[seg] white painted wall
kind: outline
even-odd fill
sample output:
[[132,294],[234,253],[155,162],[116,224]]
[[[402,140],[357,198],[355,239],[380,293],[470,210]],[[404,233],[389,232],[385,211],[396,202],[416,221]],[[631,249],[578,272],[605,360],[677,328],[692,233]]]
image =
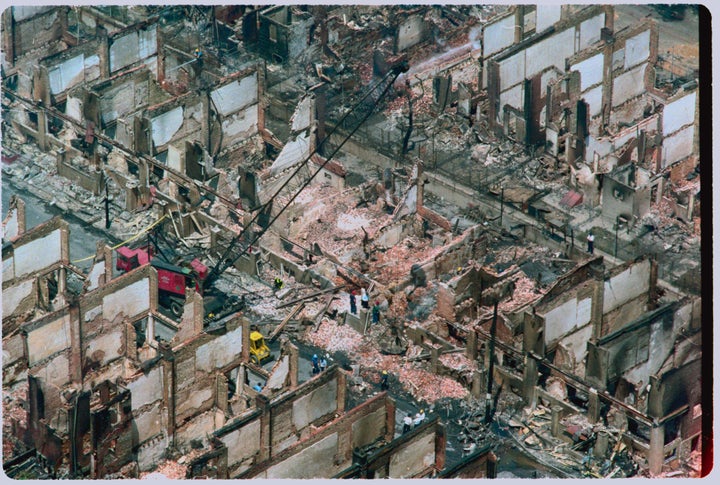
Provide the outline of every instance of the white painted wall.
[[246,424],[240,428],[219,438],[224,443],[227,448],[228,458],[227,457],[228,468],[232,468],[236,464],[242,461],[246,458],[256,453],[260,447],[260,419],[256,419]]
[[105,261],[99,261],[93,265],[88,274],[87,279],[89,283],[87,291],[91,291],[99,287],[99,280],[100,276],[104,275],[105,269]]
[[584,99],[587,104],[588,102],[590,116],[593,117],[601,115],[602,111],[602,85],[590,90],[583,94],[582,99]]
[[133,412],[146,405],[162,399],[163,393],[163,376],[161,367],[156,367],[147,374],[140,375],[137,379],[129,382],[124,386],[131,391],[131,408]]
[[56,7],[52,6],[32,6],[28,5],[24,6],[18,6],[11,6],[12,12],[13,17],[16,22],[20,22],[28,19],[32,17],[49,11]]
[[577,328],[585,326],[591,321],[591,310],[592,300],[588,297],[579,301],[574,297],[564,303],[551,310],[544,315],[545,319],[545,341],[546,345],[551,344],[561,337],[572,332]]
[[624,67],[626,70],[648,60],[650,53],[650,30],[648,29],[635,36],[628,39],[625,45],[625,58]]
[[148,471],[156,467],[158,463],[162,460],[165,455],[169,442],[168,437],[164,435],[156,441],[151,441],[139,447],[137,454],[138,467],[140,471]]
[[591,325],[585,325],[575,332],[563,338],[561,342],[573,355],[576,363],[583,362],[587,351],[587,344],[592,336],[593,326]]
[[70,320],[69,315],[65,315],[47,324],[28,332],[27,340],[29,365],[32,366],[56,353],[61,351],[69,347],[71,343],[70,332]]
[[57,393],[61,387],[70,382],[69,377],[69,361],[66,353],[59,353],[45,365],[39,368],[35,374],[38,379],[42,381],[44,385],[48,388],[50,393]]
[[227,365],[241,356],[242,350],[242,326],[197,348],[195,353],[196,367],[197,371],[209,372]]
[[503,108],[506,104],[518,109],[522,110],[523,106],[523,88],[522,84],[518,84],[518,85],[511,89],[503,92],[500,95],[500,108],[498,111],[498,121],[502,121],[503,113]]
[[211,92],[211,96],[216,108],[222,116],[226,116],[257,102],[258,99],[257,94],[258,89],[257,78],[257,73],[254,73],[249,76],[229,83]]
[[540,82],[541,84],[540,88],[543,98],[545,95],[548,84],[563,76],[562,73],[556,69],[552,69],[542,73]]
[[86,350],[86,357],[90,357],[97,351],[103,352],[103,356],[100,365],[104,366],[113,360],[122,356],[122,346],[124,330],[121,325],[117,330],[99,335],[93,338],[88,342]]
[[203,403],[209,400],[213,397],[213,391],[211,387],[192,391],[187,399],[178,400],[176,406],[176,415],[180,416],[186,413],[193,414],[196,409],[200,408]]
[[550,5],[538,3],[536,7],[536,32],[541,32],[550,27],[561,18],[561,5]]
[[67,96],[66,103],[65,114],[71,118],[77,121],[82,121],[83,117],[82,112],[82,108],[83,104],[79,98],[75,98],[71,96]]
[[243,135],[250,137],[258,132],[258,110],[256,106],[252,107],[230,116],[222,121],[222,129],[225,136],[232,137]]
[[309,127],[313,117],[312,114],[315,105],[313,96],[305,96],[298,104],[291,119],[291,129],[295,132],[304,130]]
[[[18,234],[19,230],[18,217],[18,213],[17,209],[12,209],[10,216],[6,216],[7,221],[3,226],[3,235],[2,239],[6,241],[15,238]],[[5,264],[5,261],[2,263]]]
[[526,56],[527,62],[526,73],[526,77],[531,77],[551,66],[554,66],[562,72],[565,72],[565,60],[576,52],[573,42],[574,36],[574,29],[570,28],[547,38],[531,46],[526,49]]
[[[2,277],[3,281],[7,281],[15,277],[14,268],[14,260],[13,256],[3,260],[2,273]],[[5,297],[5,291],[3,291],[3,300]]]
[[621,273],[604,282],[604,290],[603,315],[636,298],[649,290],[650,274],[650,262],[645,260],[630,267]]
[[601,30],[604,26],[605,20],[605,14],[602,13],[598,15],[582,22],[580,26],[580,45],[578,50],[582,50],[588,47],[594,43],[600,40]]
[[662,163],[662,167],[664,168],[692,154],[693,152],[693,142],[695,127],[691,125],[667,138],[663,139]]
[[163,430],[162,423],[161,402],[156,402],[151,408],[134,416],[135,425],[138,432],[138,443],[142,443],[149,439],[161,434]]
[[274,367],[274,371],[267,380],[266,385],[269,389],[281,389],[288,375],[289,369],[289,356],[285,355],[282,359],[277,367]]
[[113,320],[121,311],[126,316],[131,318],[149,310],[150,308],[150,291],[149,278],[145,278],[129,285],[115,292],[106,295],[103,299],[103,317],[108,320]]
[[147,29],[138,31],[138,54],[140,59],[145,59],[157,53],[157,25],[150,25]]
[[592,86],[602,82],[603,76],[603,71],[604,55],[600,53],[594,56],[575,64],[570,67],[570,71],[579,71],[581,76],[581,83],[580,85],[581,91],[585,91]]
[[157,29],[155,24],[146,29],[130,33],[115,40],[110,47],[109,52],[111,73],[117,71],[125,67],[156,54],[157,50]]
[[87,322],[91,321],[96,317],[102,313],[102,305],[98,305],[86,311],[84,315],[84,321]]
[[504,49],[512,45],[514,41],[514,36],[515,24],[514,15],[510,15],[484,27],[483,40],[483,56],[487,57]]
[[316,389],[310,393],[297,399],[293,403],[292,420],[296,429],[302,429],[311,423],[330,413],[334,413],[337,408],[337,380],[333,379],[324,385]]
[[50,86],[50,90],[52,94],[56,95],[77,84],[84,80],[84,57],[82,54],[73,58],[67,60],[48,70],[48,74]]
[[151,120],[153,142],[156,147],[161,146],[169,142],[182,125],[184,120],[184,111],[182,105],[175,108],[156,117]]
[[14,273],[17,278],[51,266],[62,260],[62,242],[60,229],[56,229],[46,236],[33,240],[14,249]]
[[526,74],[525,65],[525,50],[524,50],[498,63],[500,80],[500,88],[501,92],[506,90],[519,83],[524,79]]
[[618,76],[613,79],[613,91],[612,108],[616,107],[624,103],[628,100],[646,92],[645,79],[645,74],[649,64],[645,63]]
[[182,172],[183,174],[185,171],[185,166],[182,159],[182,154],[181,149],[172,144],[168,145],[167,156],[166,162],[168,167]]
[[420,439],[416,440],[392,455],[389,465],[388,474],[390,478],[410,478],[424,469],[433,465],[435,461],[435,438],[434,434],[428,434]]
[[397,47],[398,51],[402,51],[420,42],[424,31],[424,22],[422,17],[418,15],[414,15],[409,18],[405,19],[398,25],[397,38]]
[[695,109],[697,97],[697,92],[693,91],[687,95],[671,102],[664,106],[663,113],[663,123],[662,132],[664,136],[671,134],[678,130],[682,127],[694,123],[695,117]]
[[301,133],[293,140],[287,142],[276,159],[270,167],[272,173],[276,174],[289,167],[306,159],[310,154],[310,139],[308,133]]
[[[309,447],[279,463],[269,468],[265,473],[264,478],[272,479],[277,478],[291,478],[295,480],[326,477],[334,474],[333,468],[340,469],[337,465],[333,466],[333,458],[337,452],[338,438],[337,432],[321,440]],[[345,467],[345,463],[340,465]]]

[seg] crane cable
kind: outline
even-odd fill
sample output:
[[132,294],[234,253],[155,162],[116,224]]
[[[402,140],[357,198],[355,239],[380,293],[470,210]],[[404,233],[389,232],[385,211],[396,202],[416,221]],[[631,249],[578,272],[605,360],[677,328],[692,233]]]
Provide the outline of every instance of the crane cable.
[[[402,72],[406,72],[408,68],[406,62],[390,70],[378,83],[365,93],[355,106],[347,112],[344,115],[331,131],[305,159],[269,200],[273,200],[290,182],[330,138],[347,117],[384,83],[388,83],[370,109],[364,114],[362,119],[325,160],[320,166],[302,185],[289,200],[256,236],[232,260],[228,259],[232,250],[239,240],[246,234],[248,230],[264,211],[270,202],[265,203],[256,213],[250,222],[246,224],[241,233],[234,237],[220,258],[217,264],[211,271],[205,281],[206,284],[210,284],[238,259],[263,236],[272,225],[284,212],[298,196],[323,169],[370,116],[377,106],[379,100],[383,98],[392,86],[395,80]],[[393,80],[388,81],[394,75]]]
[[[151,224],[134,235],[127,239],[110,248],[112,250],[114,250],[138,238],[138,237],[152,229],[169,216],[163,215],[162,217]],[[76,260],[70,261],[73,263],[77,263],[89,260],[95,257],[95,254]]]

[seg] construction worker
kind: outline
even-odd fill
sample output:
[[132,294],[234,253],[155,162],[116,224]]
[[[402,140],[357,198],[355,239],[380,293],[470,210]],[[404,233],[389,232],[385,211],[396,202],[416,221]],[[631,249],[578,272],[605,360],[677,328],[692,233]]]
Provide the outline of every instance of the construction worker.
[[316,353],[312,357],[312,371],[313,375],[318,374],[320,370],[319,365],[319,359]]
[[594,236],[591,230],[588,234],[587,239],[587,248],[588,253],[593,254],[594,252]]
[[361,304],[362,308],[366,309],[370,309],[369,302],[369,296],[364,288],[361,288]]
[[387,390],[389,386],[388,379],[388,374],[386,370],[385,369],[382,373],[381,378],[381,389],[383,390]]
[[274,286],[276,290],[280,290],[285,285],[280,277],[276,277],[274,280]]
[[327,366],[327,361],[325,357],[324,357],[320,360],[319,369],[320,367],[320,372],[324,372],[326,370]]
[[253,389],[257,391],[257,392],[261,392],[262,391],[262,387],[260,383],[258,381],[253,387]]
[[201,59],[203,54],[202,50],[198,47],[199,48],[195,48],[194,53],[195,58],[199,60]]
[[380,310],[379,303],[377,300],[372,308],[372,323],[375,324],[379,323],[380,314]]
[[350,308],[351,314],[355,315],[357,314],[356,299],[356,294],[355,290],[352,290],[349,298],[350,300]]
[[403,428],[402,432],[403,434],[412,429],[413,422],[413,418],[411,413],[408,413],[404,419],[403,420]]
[[414,427],[415,427],[419,426],[422,422],[424,418],[424,412],[421,410],[420,412],[416,413],[413,423]]

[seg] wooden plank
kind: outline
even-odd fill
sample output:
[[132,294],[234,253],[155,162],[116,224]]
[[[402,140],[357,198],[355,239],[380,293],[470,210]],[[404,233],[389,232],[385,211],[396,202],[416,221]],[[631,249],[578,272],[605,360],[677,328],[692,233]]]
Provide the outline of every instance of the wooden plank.
[[326,297],[325,303],[321,311],[315,316],[314,320],[315,324],[312,331],[316,332],[319,327],[321,321],[323,316],[326,312],[331,303],[334,298],[334,294],[328,294]]
[[339,290],[345,287],[347,285],[342,285],[340,286],[336,286],[315,292],[306,296],[298,298],[283,304],[276,307],[276,309],[281,309],[295,304],[299,302],[308,300],[329,292],[334,292]]
[[304,308],[305,304],[304,302],[301,302],[289,313],[283,321],[279,324],[268,338],[268,342],[273,342],[290,320],[300,311]]

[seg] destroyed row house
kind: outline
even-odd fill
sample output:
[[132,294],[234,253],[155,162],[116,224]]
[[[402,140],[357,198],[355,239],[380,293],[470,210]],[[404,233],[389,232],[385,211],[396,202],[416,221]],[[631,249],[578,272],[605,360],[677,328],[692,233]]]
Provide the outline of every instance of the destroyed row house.
[[[415,396],[430,403],[442,397],[482,398],[492,387],[515,391],[529,408],[552,407],[554,423],[567,423],[579,415],[592,426],[602,423],[657,476],[666,464],[700,450],[700,302],[661,282],[662,260],[645,256],[618,264],[588,254],[575,244],[585,234],[555,220],[574,217],[574,204],[598,207],[603,218],[617,226],[634,227],[660,202],[674,201],[674,212],[690,222],[699,215],[693,185],[681,197],[667,188],[697,165],[699,94],[692,82],[674,89],[659,88],[658,30],[651,20],[615,32],[612,6],[515,6],[480,18],[456,7],[357,7],[231,6],[207,8],[11,7],[3,18],[3,124],[11,128],[13,157],[32,141],[55,160],[46,170],[72,182],[98,225],[102,196],[112,195],[111,219],[129,235],[154,224],[214,264],[242,232],[245,243],[273,228],[229,265],[234,280],[244,273],[265,283],[282,276],[287,288],[267,298],[249,295],[248,308],[208,324],[206,301],[189,288],[177,319],[160,309],[156,271],[150,264],[114,277],[112,251],[102,242],[87,274],[69,262],[67,225],[58,218],[26,231],[22,200],[15,199],[3,227],[3,387],[27,384],[27,419],[12,418],[12,437],[35,451],[56,475],[135,476],[151,470],[158,459],[183,455],[187,477],[250,478],[493,476],[494,456],[482,445],[462,466],[445,469],[446,425],[434,418],[413,432],[395,437],[395,401],[384,392],[348,409],[348,374],[339,367],[300,383],[297,347],[286,341],[272,371],[253,364],[248,353],[250,325],[272,303],[273,336],[294,332],[322,348],[325,334],[350,335],[344,342],[373,340],[383,357],[352,346],[365,378],[385,364]],[[507,183],[526,153],[539,153],[568,169],[559,181],[571,203],[550,205],[553,190]],[[343,118],[365,88],[409,58],[411,70],[401,75],[379,115],[370,117],[346,140],[358,117]],[[367,288],[382,313],[380,325],[373,327],[370,310],[348,311],[350,289]],[[260,376],[268,384],[260,393],[250,385],[249,376]],[[305,304],[308,291],[321,292],[322,303]],[[447,54],[434,55],[438,41],[449,44]],[[402,382],[418,375],[428,378],[419,386]],[[21,165],[2,168],[22,180]],[[411,103],[417,122],[403,120]],[[188,28],[184,14],[206,29]],[[476,205],[483,190],[491,202]],[[568,439],[556,424],[552,434]]]
[[[190,289],[181,322],[170,320],[157,310],[157,272],[148,265],[112,279],[110,249],[100,244],[90,274],[84,275],[68,261],[68,225],[58,217],[25,232],[13,229],[23,226],[21,204],[17,199],[5,227],[3,294],[4,387],[27,380],[27,420],[12,421],[13,438],[34,449],[51,474],[89,477],[132,476],[152,468],[172,450],[188,455],[187,476],[289,478],[334,477],[407,477],[437,475],[444,467],[445,434],[437,418],[396,439],[394,402],[385,392],[351,409],[346,409],[346,373],[336,366],[304,383],[298,383],[298,349],[286,341],[276,364],[269,373],[249,360],[249,321],[240,315],[229,315],[215,331],[203,330],[202,298]],[[79,293],[68,287],[68,271],[85,281]],[[267,383],[260,393],[249,385],[248,374],[262,377]],[[482,454],[482,474],[492,469],[492,455]]]

